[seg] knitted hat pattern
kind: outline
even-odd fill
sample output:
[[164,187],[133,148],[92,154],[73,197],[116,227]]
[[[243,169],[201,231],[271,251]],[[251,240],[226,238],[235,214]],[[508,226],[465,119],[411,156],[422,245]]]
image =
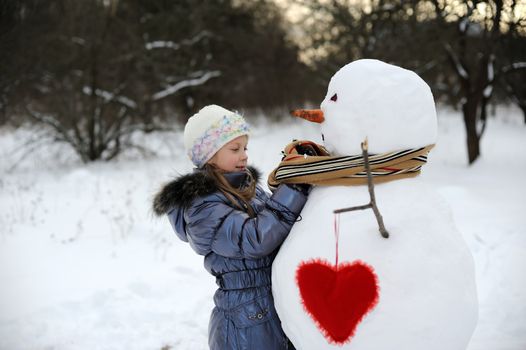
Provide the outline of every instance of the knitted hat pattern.
[[226,144],[239,136],[248,135],[250,130],[249,126],[241,115],[227,110],[219,106],[211,105],[203,108],[196,114],[190,118],[185,128],[184,134],[186,151],[193,164],[200,168],[206,164],[214,155],[218,151]]

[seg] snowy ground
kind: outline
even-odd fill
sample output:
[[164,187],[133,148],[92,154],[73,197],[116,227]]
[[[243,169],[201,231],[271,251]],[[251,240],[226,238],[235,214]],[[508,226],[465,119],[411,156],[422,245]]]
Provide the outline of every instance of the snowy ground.
[[[216,283],[202,268],[202,259],[176,238],[167,221],[153,218],[150,209],[151,198],[162,182],[191,168],[183,153],[180,133],[155,134],[143,140],[160,155],[146,160],[130,154],[117,162],[80,165],[65,146],[40,147],[19,162],[22,155],[16,146],[35,136],[35,131],[0,129],[0,350],[73,349],[206,349],[208,318]],[[519,111],[503,107],[490,121],[482,143],[482,158],[473,166],[467,167],[463,127],[458,113],[443,110],[439,115],[439,140],[422,175],[451,205],[458,228],[462,231],[475,258],[480,302],[480,320],[469,350],[526,350],[526,279],[523,271],[526,266],[526,227],[524,223],[526,188],[523,175],[526,171],[526,129]],[[249,147],[251,161],[267,174],[277,164],[281,147],[293,138],[308,138],[319,141],[314,128],[302,121],[290,121],[265,127],[263,122],[256,122]]]

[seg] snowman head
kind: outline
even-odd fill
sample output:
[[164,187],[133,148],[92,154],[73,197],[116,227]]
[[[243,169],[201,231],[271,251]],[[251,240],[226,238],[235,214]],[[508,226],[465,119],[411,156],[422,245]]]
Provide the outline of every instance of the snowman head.
[[436,143],[437,123],[434,101],[429,86],[414,72],[376,60],[362,59],[345,65],[331,78],[326,95],[321,105],[323,120],[320,125],[326,148],[334,155],[361,154],[361,143],[367,137],[370,153],[380,153],[420,147]]

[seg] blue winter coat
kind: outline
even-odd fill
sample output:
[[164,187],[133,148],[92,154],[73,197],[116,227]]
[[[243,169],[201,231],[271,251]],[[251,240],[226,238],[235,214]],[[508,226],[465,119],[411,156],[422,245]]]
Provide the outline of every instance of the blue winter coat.
[[[199,254],[204,256],[204,266],[216,279],[218,289],[214,296],[215,307],[212,312],[209,325],[209,347],[214,350],[241,349],[260,350],[287,349],[288,340],[282,330],[280,321],[276,313],[271,292],[271,265],[279,247],[288,234],[307,199],[304,193],[286,185],[282,185],[270,196],[258,186],[255,195],[250,204],[257,216],[250,218],[248,214],[235,208],[218,189],[213,180],[202,171],[197,171],[192,174],[181,176],[165,186],[154,199],[154,211],[158,214],[167,214],[170,222],[178,237],[189,244]],[[231,185],[238,187],[245,185],[249,178],[245,172],[224,174]],[[256,180],[260,176],[255,169],[249,168]]]

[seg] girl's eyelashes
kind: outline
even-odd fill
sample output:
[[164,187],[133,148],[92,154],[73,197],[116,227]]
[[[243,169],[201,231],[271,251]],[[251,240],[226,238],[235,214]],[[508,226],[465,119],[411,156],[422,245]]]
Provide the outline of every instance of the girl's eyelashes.
[[[242,148],[232,148],[231,151],[236,152],[240,150]],[[248,151],[248,147],[244,147],[244,149],[243,147],[244,151]]]

